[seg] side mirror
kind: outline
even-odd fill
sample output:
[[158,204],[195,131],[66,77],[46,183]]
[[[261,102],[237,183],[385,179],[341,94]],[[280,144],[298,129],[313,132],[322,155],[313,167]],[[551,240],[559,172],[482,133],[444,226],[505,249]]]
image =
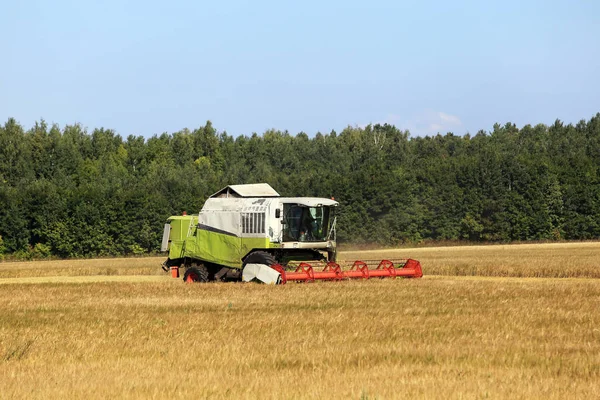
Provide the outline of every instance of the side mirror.
[[279,219],[281,216],[281,211],[280,209],[276,209],[275,212],[275,218]]

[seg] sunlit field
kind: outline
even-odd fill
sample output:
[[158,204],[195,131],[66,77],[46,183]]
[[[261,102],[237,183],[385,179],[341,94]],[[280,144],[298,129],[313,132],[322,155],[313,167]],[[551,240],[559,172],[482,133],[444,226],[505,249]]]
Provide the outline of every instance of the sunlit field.
[[348,251],[341,254],[340,258],[346,260],[392,258],[414,258],[421,261],[426,275],[467,276],[541,277],[577,277],[600,278],[600,242],[585,242],[583,243],[559,243],[475,246],[435,247],[358,251]]
[[138,276],[143,275],[151,275],[164,276],[164,273],[160,266],[167,256],[163,257],[133,258],[117,258],[101,259],[79,260],[61,260],[0,263],[0,283],[2,278],[45,277],[68,276],[99,276],[132,275]]
[[0,264],[0,398],[352,398],[356,399],[425,398],[600,398],[600,279],[600,243],[428,248],[341,253],[342,260],[412,257],[421,261],[425,276],[421,279],[324,282],[270,286],[255,284],[185,284],[179,279],[170,279],[160,268],[161,258],[56,261]]

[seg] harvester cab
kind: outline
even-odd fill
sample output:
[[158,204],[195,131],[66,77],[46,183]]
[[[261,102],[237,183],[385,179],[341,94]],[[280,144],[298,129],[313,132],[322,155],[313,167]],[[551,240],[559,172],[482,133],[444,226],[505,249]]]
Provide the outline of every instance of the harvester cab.
[[[267,283],[284,283],[295,278],[285,268],[295,262],[300,264],[311,281],[315,275],[307,261],[325,262],[330,269],[336,264],[336,223],[335,210],[339,203],[332,199],[311,197],[281,197],[268,183],[243,185],[229,185],[208,198],[198,215],[171,216],[165,225],[161,250],[170,253],[162,268],[171,271],[172,276],[178,277],[180,268],[185,268],[183,279],[189,282],[223,281],[230,280],[259,281]],[[335,280],[341,277],[341,272],[334,275]],[[298,274],[299,280],[307,280]]]
[[335,208],[339,205],[335,200],[320,198],[281,198],[278,209],[282,210],[282,216],[279,223],[280,229],[278,241],[281,245],[283,261],[288,257],[288,261],[297,260],[326,259],[318,252],[322,251],[327,253],[326,261],[335,261],[336,255]]

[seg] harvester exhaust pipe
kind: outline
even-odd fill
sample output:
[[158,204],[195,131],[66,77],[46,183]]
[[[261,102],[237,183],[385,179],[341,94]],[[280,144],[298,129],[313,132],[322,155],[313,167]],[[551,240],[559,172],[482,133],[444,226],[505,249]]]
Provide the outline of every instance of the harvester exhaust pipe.
[[366,279],[391,277],[420,278],[424,275],[419,261],[412,259],[408,259],[403,262],[402,267],[396,268],[392,262],[388,260],[382,260],[375,269],[369,269],[368,265],[362,261],[355,261],[350,270],[343,271],[339,264],[333,262],[329,262],[322,271],[317,271],[308,263],[301,263],[294,272],[288,272],[278,264],[271,267],[281,274],[281,284],[285,284],[288,281],[299,281],[310,282],[318,280]]

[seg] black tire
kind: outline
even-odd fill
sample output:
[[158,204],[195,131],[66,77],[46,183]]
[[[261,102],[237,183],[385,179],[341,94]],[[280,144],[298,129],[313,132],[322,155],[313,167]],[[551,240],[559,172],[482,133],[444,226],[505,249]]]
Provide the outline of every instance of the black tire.
[[189,268],[188,268],[184,274],[183,279],[184,282],[199,282],[203,283],[209,281],[209,272],[207,268],[202,264],[197,264]]
[[269,253],[262,251],[254,251],[247,256],[244,261],[243,267],[250,263],[263,264],[270,266],[277,264],[277,261],[273,255]]
[[328,254],[327,259],[328,262],[336,262],[337,258],[337,249],[332,250],[334,251],[328,251],[327,254]]

